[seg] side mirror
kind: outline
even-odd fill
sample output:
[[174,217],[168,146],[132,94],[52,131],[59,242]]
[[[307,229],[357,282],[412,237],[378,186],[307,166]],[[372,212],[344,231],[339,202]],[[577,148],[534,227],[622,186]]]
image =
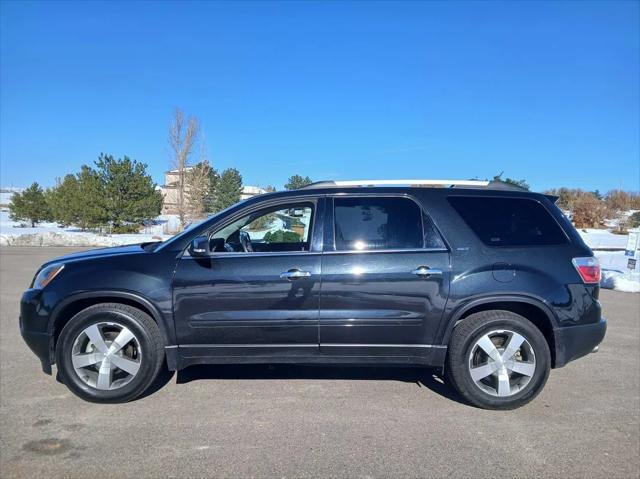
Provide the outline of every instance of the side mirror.
[[189,253],[192,257],[207,257],[210,255],[209,240],[208,236],[199,236],[192,240],[188,249]]

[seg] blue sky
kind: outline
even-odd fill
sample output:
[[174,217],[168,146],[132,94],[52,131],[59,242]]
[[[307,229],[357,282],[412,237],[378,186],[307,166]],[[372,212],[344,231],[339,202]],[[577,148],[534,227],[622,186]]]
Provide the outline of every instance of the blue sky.
[[505,170],[505,176],[527,179],[535,190],[563,186],[605,190],[615,188],[640,190],[640,11],[638,2],[377,2],[233,2],[108,2],[1,2],[0,10],[0,185],[24,186],[35,180],[45,185],[97,158],[101,151],[146,162],[157,183],[170,162],[166,138],[173,107],[178,106],[201,119],[209,157],[216,168],[238,167],[248,184],[281,186],[291,174],[299,173],[317,179],[378,178],[485,178]]

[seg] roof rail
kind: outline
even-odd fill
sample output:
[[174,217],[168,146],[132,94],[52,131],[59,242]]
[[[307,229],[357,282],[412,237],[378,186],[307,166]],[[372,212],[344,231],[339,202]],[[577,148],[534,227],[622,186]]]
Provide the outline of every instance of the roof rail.
[[319,181],[305,186],[302,188],[324,188],[357,186],[361,187],[374,186],[442,186],[451,187],[458,186],[481,187],[489,186],[490,181],[472,180],[441,180],[419,179],[402,179],[398,180],[351,180]]

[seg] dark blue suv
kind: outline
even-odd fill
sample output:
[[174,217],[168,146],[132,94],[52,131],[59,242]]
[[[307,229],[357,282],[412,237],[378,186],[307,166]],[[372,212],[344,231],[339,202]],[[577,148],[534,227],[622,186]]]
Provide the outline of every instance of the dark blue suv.
[[261,363],[327,363],[414,366],[441,368],[450,382],[471,404],[492,409],[513,409],[533,399],[544,386],[550,370],[597,349],[607,329],[598,300],[600,269],[590,250],[554,203],[555,198],[484,182],[405,180],[401,181],[320,182],[298,190],[261,195],[237,204],[166,241],[88,251],[58,258],[43,265],[22,298],[20,324],[23,338],[40,359],[46,373],[55,362],[61,379],[78,397],[97,402],[123,402],[137,398],[153,383],[165,361],[169,369],[178,370],[194,364]]

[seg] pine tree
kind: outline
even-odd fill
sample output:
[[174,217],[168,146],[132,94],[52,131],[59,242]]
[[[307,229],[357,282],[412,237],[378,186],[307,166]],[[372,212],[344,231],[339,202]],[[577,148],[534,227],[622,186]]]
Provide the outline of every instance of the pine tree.
[[231,168],[223,171],[221,175],[217,181],[214,205],[214,212],[220,211],[240,201],[242,190],[242,177],[237,169]]
[[110,155],[101,154],[96,164],[97,174],[104,186],[104,205],[106,216],[116,228],[126,225],[138,225],[159,215],[161,210],[163,198],[160,192],[156,190],[156,186],[151,177],[146,170],[147,165],[130,159],[126,156],[121,159],[115,159]]
[[107,223],[108,218],[104,203],[104,186],[96,171],[87,165],[83,165],[80,172],[75,175],[68,175],[53,188],[46,192],[46,199],[54,219],[63,226],[70,225],[75,225],[84,230],[88,228],[95,228]]
[[31,223],[31,227],[35,227],[36,223],[50,219],[51,215],[47,204],[44,191],[37,182],[35,182],[22,192],[17,192],[12,195],[12,202],[10,206],[10,218],[15,221],[27,220]]
[[75,225],[80,223],[79,216],[80,203],[79,198],[79,189],[77,177],[72,174],[67,174],[62,181],[59,178],[55,187],[47,191],[46,198],[53,219],[62,226]]
[[288,178],[288,182],[284,185],[285,189],[290,190],[298,189],[312,183],[311,178],[307,176],[303,177],[299,175],[294,175]]
[[215,212],[215,204],[217,185],[220,178],[220,175],[215,168],[210,168],[208,177],[209,187],[207,193],[204,198],[204,213],[211,213]]

